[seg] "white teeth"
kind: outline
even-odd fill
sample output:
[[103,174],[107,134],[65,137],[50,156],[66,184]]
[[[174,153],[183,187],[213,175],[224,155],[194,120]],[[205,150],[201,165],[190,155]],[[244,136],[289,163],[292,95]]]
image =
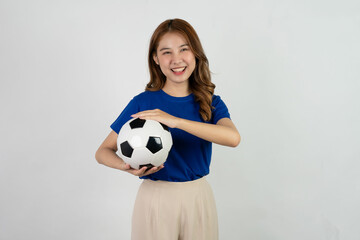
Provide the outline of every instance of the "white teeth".
[[186,68],[184,67],[182,68],[171,69],[173,70],[171,71],[177,72],[181,72]]

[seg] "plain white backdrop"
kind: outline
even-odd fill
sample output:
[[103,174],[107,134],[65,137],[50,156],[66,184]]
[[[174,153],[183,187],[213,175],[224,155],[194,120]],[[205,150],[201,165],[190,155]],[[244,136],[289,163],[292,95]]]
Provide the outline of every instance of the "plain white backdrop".
[[141,92],[149,79],[147,64],[147,49],[151,34],[160,23],[169,18],[183,18],[192,24],[198,33],[210,63],[217,94],[223,97],[242,136],[242,143],[235,149],[214,145],[211,172],[208,178],[214,190],[219,214],[220,240],[360,240],[360,152],[359,147],[360,123],[360,2],[355,0],[335,1],[316,0],[206,1],[150,1],[80,0],[50,1],[0,0],[0,240],[40,239],[103,240],[129,239],[132,207],[140,180],[133,176],[98,164],[94,157],[95,151],[110,131],[110,125],[133,96]]

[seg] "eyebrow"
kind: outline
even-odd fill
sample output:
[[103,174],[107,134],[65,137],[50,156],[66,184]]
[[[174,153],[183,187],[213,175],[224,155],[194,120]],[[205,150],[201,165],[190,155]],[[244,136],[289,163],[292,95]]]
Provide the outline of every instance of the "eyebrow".
[[[167,47],[163,48],[159,50],[160,52],[164,50],[168,50],[171,48],[165,48]],[[178,47],[180,48],[185,46],[189,46],[189,44],[183,44]]]

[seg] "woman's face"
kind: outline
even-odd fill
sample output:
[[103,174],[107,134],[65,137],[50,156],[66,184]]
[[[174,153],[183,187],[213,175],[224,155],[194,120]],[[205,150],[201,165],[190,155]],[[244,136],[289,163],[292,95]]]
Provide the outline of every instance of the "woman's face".
[[195,69],[196,63],[195,57],[188,44],[188,43],[182,35],[178,33],[170,33],[165,34],[160,40],[156,53],[153,57],[155,62],[159,65],[162,72],[166,77],[167,84],[188,84],[188,80],[191,75]]

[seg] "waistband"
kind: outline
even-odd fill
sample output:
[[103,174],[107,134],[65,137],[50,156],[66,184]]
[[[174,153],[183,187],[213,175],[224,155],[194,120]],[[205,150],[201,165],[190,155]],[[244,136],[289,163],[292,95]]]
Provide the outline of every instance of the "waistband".
[[159,180],[153,181],[155,180],[145,179],[144,178],[143,183],[151,184],[156,185],[160,185],[158,186],[165,185],[178,186],[193,185],[198,184],[203,182],[207,182],[206,178],[205,176],[198,179],[190,181],[180,182],[175,182]]

